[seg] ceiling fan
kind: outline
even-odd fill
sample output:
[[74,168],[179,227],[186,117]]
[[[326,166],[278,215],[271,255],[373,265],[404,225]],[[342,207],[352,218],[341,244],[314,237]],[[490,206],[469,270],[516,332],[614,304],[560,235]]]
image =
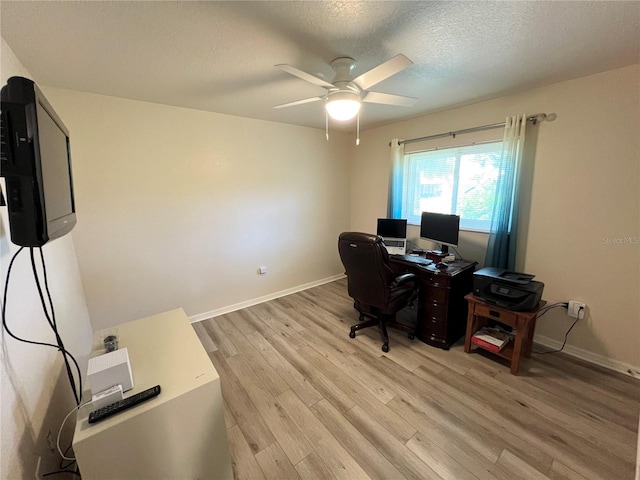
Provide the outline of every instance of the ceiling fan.
[[411,107],[418,99],[410,97],[371,91],[369,89],[377,84],[409,67],[413,62],[403,54],[399,54],[355,78],[351,75],[356,63],[351,57],[340,57],[333,60],[331,66],[335,72],[334,81],[330,83],[318,77],[286,64],[275,65],[279,69],[313,84],[327,89],[327,93],[323,96],[312,97],[274,106],[276,109],[294,106],[322,100],[326,102],[325,124],[326,128],[326,136],[328,141],[328,116],[339,121],[346,121],[357,117],[357,134],[356,145],[359,145],[359,114],[362,102]]

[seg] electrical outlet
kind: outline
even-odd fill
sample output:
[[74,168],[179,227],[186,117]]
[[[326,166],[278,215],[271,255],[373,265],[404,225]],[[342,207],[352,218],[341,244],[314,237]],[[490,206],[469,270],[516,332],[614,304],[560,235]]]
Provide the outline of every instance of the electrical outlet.
[[266,275],[267,273],[267,267],[265,266],[260,266],[258,270],[259,275]]
[[583,319],[585,311],[586,305],[581,302],[570,300],[568,307],[568,311],[567,313],[569,317]]

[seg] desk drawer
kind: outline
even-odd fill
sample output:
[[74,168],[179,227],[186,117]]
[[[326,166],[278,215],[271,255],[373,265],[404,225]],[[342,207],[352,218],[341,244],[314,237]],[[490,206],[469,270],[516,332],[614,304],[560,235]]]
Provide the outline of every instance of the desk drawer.
[[435,317],[427,317],[427,331],[429,335],[433,337],[444,338],[446,331],[446,323],[443,319]]
[[426,301],[430,303],[447,304],[449,289],[445,287],[425,286],[425,297]]
[[474,311],[475,315],[492,319],[512,325],[515,325],[517,315],[503,310],[499,308],[483,305],[476,305]]
[[424,306],[425,306],[425,314],[428,319],[437,318],[443,323],[445,323],[447,318],[447,312],[448,308],[447,304],[440,304],[429,301],[427,301]]
[[450,277],[447,275],[442,275],[444,274],[439,275],[435,273],[429,271],[425,271],[422,277],[423,281],[430,285],[435,286],[443,287],[448,287],[450,283]]

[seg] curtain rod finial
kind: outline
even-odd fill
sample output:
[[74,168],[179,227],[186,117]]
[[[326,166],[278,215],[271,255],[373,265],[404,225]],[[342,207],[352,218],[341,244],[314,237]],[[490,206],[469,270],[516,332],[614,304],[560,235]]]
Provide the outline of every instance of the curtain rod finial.
[[547,115],[543,113],[540,113],[532,117],[529,118],[532,122],[533,125],[536,125],[546,119]]
[[549,121],[549,122],[554,121],[557,117],[558,116],[554,113],[548,114],[543,113],[539,113],[532,117],[534,118],[529,117],[532,122],[535,126],[538,122]]

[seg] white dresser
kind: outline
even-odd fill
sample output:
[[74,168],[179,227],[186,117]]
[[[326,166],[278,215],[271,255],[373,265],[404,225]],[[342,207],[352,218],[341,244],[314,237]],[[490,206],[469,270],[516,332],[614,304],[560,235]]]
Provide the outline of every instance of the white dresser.
[[134,388],[125,393],[125,397],[159,384],[162,388],[158,396],[97,423],[89,425],[87,419],[91,406],[81,407],[77,417],[73,445],[83,480],[106,479],[198,479],[233,480],[233,475],[227,441],[219,376],[207,355],[182,309],[178,309],[116,326],[118,330],[119,349],[127,346],[134,380]]

